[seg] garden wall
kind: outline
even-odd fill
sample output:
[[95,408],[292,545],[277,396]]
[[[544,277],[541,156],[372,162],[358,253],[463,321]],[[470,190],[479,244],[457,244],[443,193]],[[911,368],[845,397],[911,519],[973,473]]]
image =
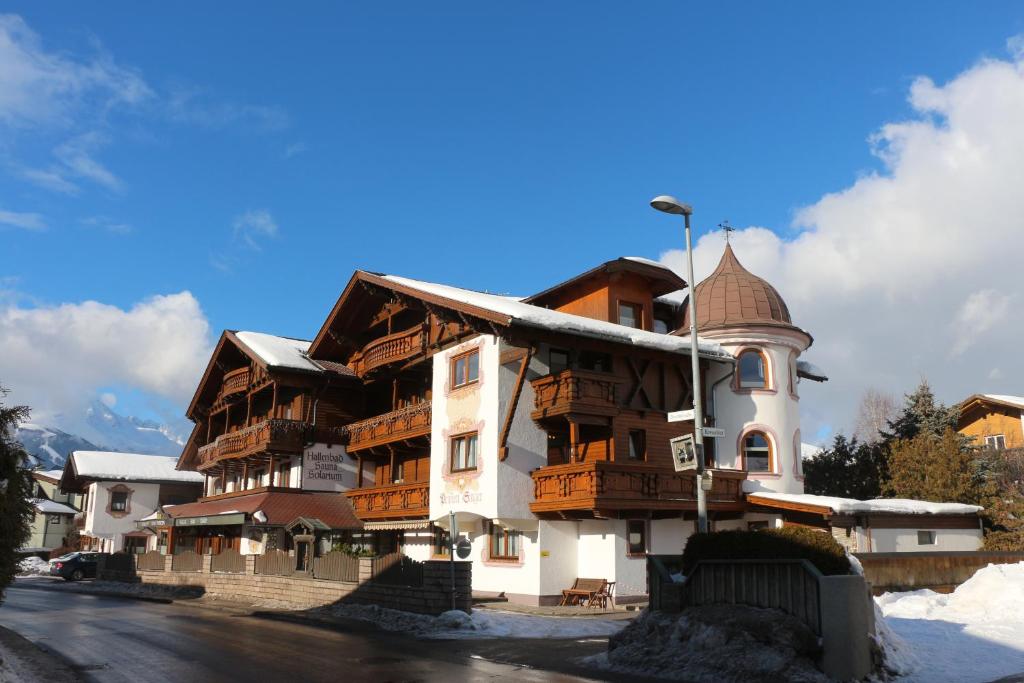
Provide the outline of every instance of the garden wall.
[[877,595],[885,592],[912,590],[927,588],[939,592],[950,592],[973,576],[977,570],[991,564],[1006,564],[1024,561],[1024,553],[976,551],[946,551],[942,552],[860,553],[854,554],[863,566],[865,577],[871,585],[873,593]]

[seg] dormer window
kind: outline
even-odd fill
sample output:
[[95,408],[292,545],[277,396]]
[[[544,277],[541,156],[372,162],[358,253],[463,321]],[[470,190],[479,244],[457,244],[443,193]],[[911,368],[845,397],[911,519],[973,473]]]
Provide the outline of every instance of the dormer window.
[[739,380],[738,384],[740,388],[767,388],[767,379],[766,364],[764,356],[760,351],[751,349],[740,354],[738,362],[738,368]]
[[643,325],[642,308],[640,304],[625,302],[619,302],[618,323],[621,325],[637,329],[641,329]]

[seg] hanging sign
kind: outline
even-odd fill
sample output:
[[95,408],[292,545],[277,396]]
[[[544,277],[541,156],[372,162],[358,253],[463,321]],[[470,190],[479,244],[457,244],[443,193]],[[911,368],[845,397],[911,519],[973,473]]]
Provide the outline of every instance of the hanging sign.
[[302,463],[302,490],[340,492],[356,486],[356,463],[346,453],[345,446],[338,444],[316,443],[304,449]]

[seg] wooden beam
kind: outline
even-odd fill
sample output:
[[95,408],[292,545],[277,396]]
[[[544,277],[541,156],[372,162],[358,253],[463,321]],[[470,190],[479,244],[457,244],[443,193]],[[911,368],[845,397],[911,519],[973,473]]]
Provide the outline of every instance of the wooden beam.
[[570,462],[579,462],[577,457],[579,437],[579,424],[573,420],[569,420],[570,442]]
[[500,461],[504,461],[508,457],[509,451],[507,443],[511,427],[517,408],[522,389],[532,356],[534,348],[530,347],[526,351],[522,358],[516,381],[510,403],[507,409],[504,422],[499,441],[498,455]]

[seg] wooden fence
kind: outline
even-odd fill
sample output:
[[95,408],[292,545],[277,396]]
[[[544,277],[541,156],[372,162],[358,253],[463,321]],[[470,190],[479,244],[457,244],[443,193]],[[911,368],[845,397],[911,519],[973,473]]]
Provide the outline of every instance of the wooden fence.
[[926,588],[942,592],[949,592],[972,577],[977,570],[991,564],[1010,564],[1024,561],[1024,553],[979,551],[935,551],[931,552],[867,553],[854,554],[863,566],[865,577],[872,585],[872,591],[878,594],[887,591],[902,591]]
[[182,552],[175,554],[172,559],[172,571],[195,572],[200,571],[202,566],[202,556],[191,550],[186,550]]
[[255,561],[255,573],[260,574],[286,576],[292,576],[295,572],[295,558],[289,555],[286,551],[278,550],[270,550],[261,555],[257,555]]
[[372,567],[372,574],[373,580],[383,584],[399,586],[419,587],[423,585],[423,563],[411,559],[399,552],[395,552],[381,557],[373,558]]
[[713,604],[735,604],[761,608],[778,609],[799,619],[820,636],[822,632],[820,582],[822,575],[808,560],[748,560],[700,561],[681,582],[674,581],[664,559],[651,557],[649,563],[651,609],[677,610],[690,606]]
[[137,570],[162,571],[165,569],[165,556],[157,550],[151,550],[137,557]]
[[211,557],[211,572],[234,573],[244,573],[245,569],[245,556],[241,555],[237,550],[231,549],[227,549]]
[[313,559],[313,578],[338,581],[359,582],[359,559],[340,551],[332,551],[324,555]]

